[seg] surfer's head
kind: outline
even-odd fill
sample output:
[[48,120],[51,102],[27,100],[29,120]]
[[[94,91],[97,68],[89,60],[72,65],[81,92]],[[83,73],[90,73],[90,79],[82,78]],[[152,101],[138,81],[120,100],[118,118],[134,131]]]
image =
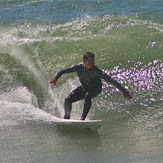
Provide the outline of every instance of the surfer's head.
[[86,52],[83,57],[83,63],[86,68],[92,68],[94,66],[95,62],[95,55],[94,54],[90,52]]

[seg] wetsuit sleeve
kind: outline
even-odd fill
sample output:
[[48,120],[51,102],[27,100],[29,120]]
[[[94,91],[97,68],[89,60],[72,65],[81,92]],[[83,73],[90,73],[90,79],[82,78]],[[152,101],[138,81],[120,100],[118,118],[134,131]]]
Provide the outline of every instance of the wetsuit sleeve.
[[121,84],[114,79],[109,76],[104,72],[101,70],[101,78],[108,82],[112,83],[115,87],[122,91],[126,89],[124,87],[123,88]]
[[64,74],[70,73],[73,72],[77,72],[79,68],[79,65],[74,65],[68,68],[63,69],[57,73],[55,77],[53,77],[57,80]]

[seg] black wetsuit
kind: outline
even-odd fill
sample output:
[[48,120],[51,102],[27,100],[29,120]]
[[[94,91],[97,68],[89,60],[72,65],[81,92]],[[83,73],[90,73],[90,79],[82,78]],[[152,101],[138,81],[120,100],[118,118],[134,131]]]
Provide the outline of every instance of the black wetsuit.
[[83,112],[81,119],[85,119],[90,109],[91,105],[91,100],[92,98],[97,96],[101,91],[102,89],[102,85],[101,78],[111,83],[120,90],[122,91],[124,89],[121,85],[120,83],[113,79],[109,76],[103,71],[96,66],[93,67],[88,69],[82,64],[77,64],[79,65],[74,65],[68,68],[62,70],[58,72],[58,74],[54,77],[57,81],[63,74],[74,72],[76,72],[79,78],[81,85],[82,86],[77,87],[74,91],[73,90],[65,100],[65,105],[64,103],[65,110],[65,114],[64,118],[69,120],[72,106],[72,102],[73,103],[82,99],[86,100],[85,101]]

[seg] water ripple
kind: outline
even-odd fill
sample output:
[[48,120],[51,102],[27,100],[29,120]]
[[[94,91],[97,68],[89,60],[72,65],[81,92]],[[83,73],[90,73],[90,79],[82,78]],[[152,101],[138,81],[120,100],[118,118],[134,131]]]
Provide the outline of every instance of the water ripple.
[[120,98],[115,97],[115,93],[119,90],[109,83],[103,81],[103,87],[104,91],[101,94],[101,102],[102,106],[107,106],[112,109],[112,108],[116,109],[127,104],[131,105],[136,104],[137,104],[143,107],[149,107],[155,103],[160,104],[163,100],[162,96],[163,88],[163,64],[162,60],[158,59],[146,64],[145,63],[140,61],[134,64],[134,66],[129,69],[122,68],[122,70],[120,65],[115,67],[111,70],[105,70],[105,72],[113,78],[114,78],[131,91],[133,95],[133,99],[129,102],[125,102]]

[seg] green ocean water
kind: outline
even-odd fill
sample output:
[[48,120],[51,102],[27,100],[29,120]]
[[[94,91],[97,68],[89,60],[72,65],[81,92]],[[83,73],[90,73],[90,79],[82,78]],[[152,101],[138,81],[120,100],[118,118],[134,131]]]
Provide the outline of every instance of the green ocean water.
[[[135,14],[131,15],[107,15],[96,17],[88,16],[84,19],[78,19],[66,21],[28,20],[12,22],[11,20],[1,23],[0,28],[0,105],[0,147],[0,162],[56,162],[65,163],[69,162],[73,163],[77,162],[130,163],[161,163],[163,160],[163,134],[162,121],[163,113],[162,109],[163,93],[163,38],[163,26],[161,21],[156,21],[144,19],[142,15]],[[96,57],[96,65],[118,81],[132,92],[133,96],[132,100],[126,101],[118,90],[110,84],[103,81],[103,91],[97,98],[93,99],[93,105],[87,119],[102,119],[102,126],[98,132],[94,132],[56,127],[58,126],[47,123],[51,120],[56,121],[58,117],[63,117],[63,106],[64,98],[75,88],[80,84],[75,74],[70,74],[62,76],[55,87],[49,85],[48,81],[61,69],[82,62],[82,56],[86,51],[90,51],[94,53]],[[73,104],[72,118],[79,119],[82,112],[83,101]]]

